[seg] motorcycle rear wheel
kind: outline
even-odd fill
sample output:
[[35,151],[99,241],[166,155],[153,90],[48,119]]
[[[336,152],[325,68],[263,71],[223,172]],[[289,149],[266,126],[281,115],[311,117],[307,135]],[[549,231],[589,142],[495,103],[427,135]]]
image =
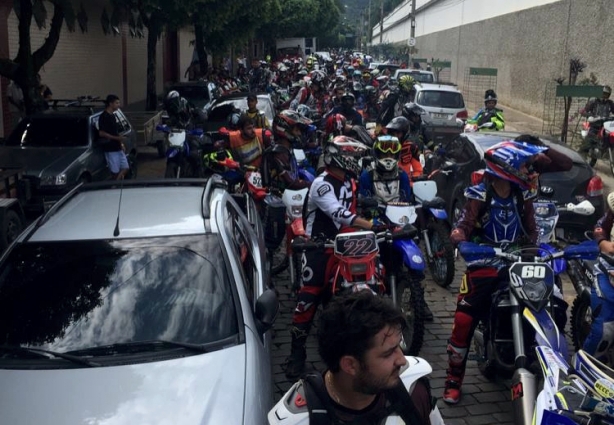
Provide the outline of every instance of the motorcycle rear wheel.
[[446,288],[452,283],[455,273],[454,248],[449,239],[449,231],[446,225],[441,222],[433,221],[428,224],[427,230],[429,238],[430,246],[433,257],[428,259],[429,269],[434,280],[439,286]]
[[407,326],[403,331],[403,339],[401,347],[405,355],[417,356],[422,348],[424,337],[424,290],[420,279],[416,279],[409,276],[401,276],[398,281],[398,295],[400,298],[400,306],[407,322]]
[[572,342],[576,351],[581,349],[591,329],[592,323],[592,312],[589,291],[584,291],[576,297],[572,305],[571,314],[571,334]]

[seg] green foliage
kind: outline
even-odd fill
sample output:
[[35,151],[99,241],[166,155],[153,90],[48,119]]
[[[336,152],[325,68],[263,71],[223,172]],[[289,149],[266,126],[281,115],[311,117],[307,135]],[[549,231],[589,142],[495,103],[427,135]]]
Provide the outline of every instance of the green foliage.
[[275,16],[270,16],[268,21],[261,29],[260,34],[270,39],[289,37],[318,37],[329,34],[336,33],[336,29],[339,22],[340,13],[338,1],[334,0],[279,0],[280,8]]

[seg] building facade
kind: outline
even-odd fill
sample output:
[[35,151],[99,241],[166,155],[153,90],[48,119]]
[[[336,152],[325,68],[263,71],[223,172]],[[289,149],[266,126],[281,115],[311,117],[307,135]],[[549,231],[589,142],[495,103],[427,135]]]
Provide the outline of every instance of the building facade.
[[[131,104],[144,101],[146,97],[146,74],[147,52],[146,28],[144,38],[134,38],[130,36],[127,24],[122,25],[120,35],[104,35],[100,21],[104,7],[110,16],[111,9],[107,0],[89,0],[83,3],[88,17],[87,33],[82,33],[78,26],[75,32],[70,32],[63,26],[55,53],[40,71],[41,81],[51,89],[55,99],[71,99],[85,95],[105,97],[111,92],[120,96],[123,104]],[[158,93],[163,91],[165,83],[185,80],[184,74],[192,59],[193,49],[191,42],[194,38],[193,32],[188,28],[180,31],[164,34],[157,44],[157,61],[156,80]],[[0,57],[7,58],[15,57],[19,47],[18,20],[12,8],[13,0],[0,0]],[[11,122],[6,94],[9,81],[3,77],[0,82],[1,101],[0,114],[0,136],[6,136]],[[33,21],[31,31],[31,42],[33,51],[41,46],[48,34],[49,22],[46,29],[39,30]],[[49,20],[53,14],[53,6],[48,2],[44,2]]]

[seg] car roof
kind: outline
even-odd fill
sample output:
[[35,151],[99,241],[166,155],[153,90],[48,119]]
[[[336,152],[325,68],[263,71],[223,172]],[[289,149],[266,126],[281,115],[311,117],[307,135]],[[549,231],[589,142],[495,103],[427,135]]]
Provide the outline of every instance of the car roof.
[[[228,100],[236,99],[247,98],[247,97],[249,93],[245,92],[235,92],[237,93],[232,93],[221,96],[216,99],[216,103],[219,103]],[[260,98],[264,98],[271,99],[271,97],[269,93],[256,93],[257,97]]]
[[453,85],[433,83],[419,83],[421,84],[415,86],[417,92],[418,91],[431,90],[440,91],[455,92],[460,93],[460,91],[457,87]]
[[[486,132],[462,133],[478,147],[479,154],[483,157],[484,148],[487,148],[503,141],[512,140],[524,133],[505,131],[498,131],[496,132]],[[555,149],[560,152],[571,158],[574,163],[580,164],[584,164],[587,162],[577,152],[562,144],[558,141],[552,139],[546,136],[541,135],[537,135],[537,137],[549,147]]]

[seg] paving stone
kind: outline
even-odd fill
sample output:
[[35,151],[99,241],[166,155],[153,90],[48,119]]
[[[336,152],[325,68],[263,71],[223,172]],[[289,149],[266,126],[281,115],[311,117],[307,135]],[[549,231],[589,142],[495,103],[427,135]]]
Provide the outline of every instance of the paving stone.
[[506,396],[500,391],[493,391],[489,392],[483,392],[475,393],[474,396],[480,403],[484,403],[497,402],[507,401]]
[[464,418],[468,416],[468,412],[466,408],[465,407],[456,405],[456,406],[446,408],[446,407],[440,409],[443,417],[446,418]]
[[466,407],[467,411],[472,415],[481,415],[501,412],[501,409],[499,405],[494,403],[486,403],[484,404],[480,404],[470,405]]
[[465,419],[467,424],[470,425],[478,425],[493,424],[493,416],[489,414],[485,414],[487,415],[475,415],[469,416]]

